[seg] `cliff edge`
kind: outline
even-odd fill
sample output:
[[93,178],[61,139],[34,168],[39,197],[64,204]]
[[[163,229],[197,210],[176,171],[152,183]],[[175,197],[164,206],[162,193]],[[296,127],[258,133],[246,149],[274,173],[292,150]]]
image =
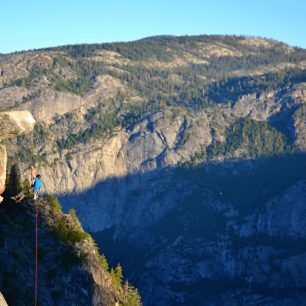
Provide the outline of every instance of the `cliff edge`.
[[[74,211],[64,214],[58,201],[53,197],[49,195],[33,202],[30,198],[18,205],[9,197],[27,186],[21,182],[18,165],[14,165],[7,174],[7,157],[6,148],[0,145],[0,194],[5,193],[0,199],[2,203],[0,210],[0,256],[5,259],[0,262],[0,288],[10,305],[28,305],[32,304],[34,296],[35,229],[36,211],[38,212],[38,235],[39,239],[38,246],[39,261],[38,276],[38,302],[42,305],[110,305],[141,305],[140,298],[136,289],[127,283],[122,283],[122,270],[120,265],[113,269],[109,268],[106,258],[100,254],[94,241],[89,234],[85,233]],[[29,132],[34,128],[35,120],[28,111],[0,113],[1,140]],[[0,305],[7,305],[0,293]]]

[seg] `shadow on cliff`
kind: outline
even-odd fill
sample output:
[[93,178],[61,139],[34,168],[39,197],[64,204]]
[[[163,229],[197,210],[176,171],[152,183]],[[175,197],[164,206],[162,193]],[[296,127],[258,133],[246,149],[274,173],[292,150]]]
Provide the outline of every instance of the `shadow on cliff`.
[[16,168],[12,167],[11,171],[7,177],[6,189],[3,195],[4,199],[0,206],[0,254],[2,259],[0,262],[0,284],[1,290],[9,306],[10,305],[29,305],[33,304],[34,288],[34,272],[35,250],[35,217],[32,203],[25,201],[18,205],[9,197],[16,194],[18,186],[12,183],[17,177]]
[[[164,183],[161,193],[166,194],[169,189],[174,188],[181,194],[188,193],[194,189],[188,190],[189,187],[208,192],[209,196],[221,199],[225,202],[229,202],[242,213],[247,213],[258,207],[276,194],[280,193],[285,189],[299,180],[306,179],[306,152],[300,152],[259,159],[240,160],[236,160],[217,162],[194,166],[184,166],[169,167],[141,173],[130,174],[124,177],[111,177],[82,192],[76,193],[62,194],[58,196],[65,209],[74,208],[81,208],[73,204],[78,203],[86,208],[87,203],[98,198],[101,195],[114,196],[114,200],[120,198],[120,194],[124,187],[124,199],[128,198],[132,200],[143,194],[140,192],[160,192],[156,187],[159,183]],[[163,195],[157,194],[156,197],[160,197]]]
[[[182,243],[186,244],[198,237],[211,242],[216,241],[217,235],[226,231],[226,218],[231,218],[243,222],[245,216],[263,207],[266,201],[282,193],[288,188],[300,180],[306,180],[306,153],[300,153],[260,159],[237,161],[227,161],[194,167],[181,166],[156,170],[144,173],[138,173],[119,178],[110,178],[81,193],[63,195],[59,196],[65,210],[75,208],[85,228],[91,228],[91,222],[97,223],[101,222],[101,230],[92,231],[93,236],[113,267],[120,261],[127,277],[137,286],[145,299],[147,292],[143,289],[141,275],[151,275],[147,264],[151,259],[156,257],[168,247],[170,242],[180,246],[179,238],[183,236]],[[2,207],[2,222],[3,226],[14,217],[19,216],[22,222],[29,222],[23,217],[25,208],[16,206],[8,202]],[[217,289],[221,292],[230,287],[237,288],[232,283],[221,285],[217,282],[210,287],[212,292]],[[199,249],[204,246],[190,244],[190,258],[196,255]],[[198,289],[190,289],[193,293],[202,291],[210,284],[205,280]],[[9,274],[5,277],[10,280],[16,278],[15,274]],[[16,190],[8,189],[6,199]],[[179,290],[187,290],[183,283],[177,282],[177,286],[184,286]],[[283,247],[292,249],[291,240]],[[236,241],[236,243],[253,243],[253,237],[251,242],[247,241]],[[20,241],[24,235],[20,232]],[[103,216],[100,215],[102,206]],[[93,222],[89,217],[95,218]]]
[[[203,234],[213,239],[216,232],[224,230],[225,225],[224,214],[230,214],[234,211],[241,219],[253,211],[262,207],[266,201],[281,193],[298,181],[306,179],[306,153],[294,153],[269,158],[219,162],[193,167],[180,166],[155,170],[150,172],[133,174],[120,178],[110,178],[81,193],[61,195],[59,197],[64,209],[75,208],[85,228],[92,232],[103,252],[107,249],[109,257],[121,261],[119,256],[112,256],[112,243],[117,239],[124,236],[129,244],[135,243],[135,253],[137,249],[142,255],[141,245],[131,239],[141,233],[143,238],[144,233],[162,236],[164,231],[173,236]],[[133,255],[129,259],[131,268],[140,258]],[[185,219],[193,220],[186,226]]]

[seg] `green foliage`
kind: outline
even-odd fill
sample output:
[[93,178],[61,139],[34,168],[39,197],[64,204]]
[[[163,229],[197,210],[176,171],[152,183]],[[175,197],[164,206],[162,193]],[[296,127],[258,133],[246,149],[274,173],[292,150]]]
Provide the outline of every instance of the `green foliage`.
[[283,71],[275,73],[270,73],[257,77],[243,77],[225,78],[220,81],[208,86],[204,89],[206,97],[210,100],[220,103],[232,102],[236,102],[242,95],[252,94],[256,93],[258,95],[263,92],[269,90],[275,90],[279,88],[288,87],[298,83],[305,82],[306,80],[306,70],[298,69],[288,69]]
[[103,265],[104,270],[108,273],[112,280],[112,284],[118,289],[122,288],[124,292],[125,297],[127,301],[122,305],[129,306],[137,306],[142,305],[140,297],[138,290],[128,283],[127,280],[123,285],[123,275],[122,268],[120,264],[118,264],[116,268],[113,268],[109,269],[109,265],[105,256],[104,254],[100,255],[99,252],[98,248],[95,244],[95,251],[101,264]]
[[[232,77],[231,72],[236,71],[252,71],[258,67],[269,65],[275,65],[279,63],[297,63],[306,59],[306,50],[296,48],[290,53],[284,51],[284,44],[269,40],[273,47],[256,47],[240,43],[243,37],[235,36],[204,36],[178,37],[165,36],[148,38],[134,42],[124,43],[100,44],[64,46],[54,49],[65,52],[74,59],[63,56],[55,56],[53,67],[48,70],[33,70],[29,77],[13,81],[15,85],[31,87],[32,83],[44,73],[51,82],[51,88],[60,91],[68,91],[83,96],[93,88],[93,84],[98,75],[110,75],[120,80],[139,95],[158,110],[171,106],[182,107],[187,107],[192,109],[209,106],[215,103],[234,103],[243,95],[255,93],[258,95],[264,91],[278,88],[289,87],[306,80],[306,71],[301,69],[289,69],[274,73],[268,73],[262,76]],[[194,64],[179,66],[168,69],[143,65],[153,59],[157,59],[164,63],[179,55],[197,52],[198,43],[222,43],[240,52],[242,56],[231,56],[211,57],[208,64]],[[138,61],[137,64],[123,66],[115,63],[111,66],[119,70],[109,68],[106,63],[90,60],[86,57],[93,56],[98,50],[107,50],[115,52],[133,61]],[[141,117],[132,112],[126,114],[123,125],[130,129]],[[55,67],[67,68],[77,76],[72,79],[67,79],[55,73]],[[64,146],[70,147],[81,140],[71,135]],[[176,82],[170,77],[174,75],[179,76],[182,82]],[[94,133],[89,129],[86,133]]]
[[35,99],[39,97],[41,94],[41,90],[36,90],[38,91],[33,92],[26,96],[23,96],[22,100],[22,104]]
[[123,306],[138,306],[142,305],[140,296],[138,290],[127,282],[126,282],[124,286],[124,290],[127,296],[127,302],[123,304],[125,305]]
[[157,109],[153,103],[147,103],[130,105],[129,107],[122,117],[120,121],[121,127],[125,128],[129,130],[132,130],[135,125],[143,120],[146,115],[157,110]]
[[[195,48],[197,43],[205,43],[209,44],[220,43],[225,44],[241,53],[252,52],[257,51],[259,48],[248,45],[239,43],[244,38],[243,36],[202,35],[200,36],[182,36],[178,37],[170,36],[161,36],[151,37],[132,42],[124,43],[85,44],[79,45],[69,45],[60,47],[43,49],[46,50],[54,50],[63,51],[73,58],[82,58],[91,56],[100,50],[107,50],[119,53],[122,56],[134,60],[146,60],[150,58],[155,57],[160,60],[168,61],[172,59],[171,54],[169,54],[169,50],[173,50],[182,51],[191,48]],[[282,47],[285,45],[276,41],[270,40],[268,41],[274,44],[274,48],[267,48],[261,47],[258,61],[264,64],[264,60],[285,61],[291,62],[297,60],[301,60],[305,58],[305,53],[304,49],[294,48],[294,55],[283,52]]]
[[132,60],[146,60],[153,57],[164,61],[168,61],[172,59],[171,55],[166,48],[171,44],[173,40],[170,40],[165,37],[160,37],[160,39],[145,39],[133,42],[127,43],[115,43],[97,44],[93,44],[73,45],[60,47],[55,49],[66,51],[69,56],[74,58],[78,58],[87,57],[94,55],[96,51],[101,50],[106,50],[116,52],[125,57]]
[[[54,50],[66,52],[67,56],[55,56],[53,66],[48,70],[37,67],[31,71],[28,77],[13,81],[10,85],[25,86],[29,88],[43,75],[47,76],[53,89],[61,91],[68,91],[83,96],[92,88],[97,75],[111,75],[129,86],[148,101],[153,101],[159,108],[171,105],[195,108],[206,106],[212,103],[221,103],[234,102],[245,94],[255,93],[259,94],[263,91],[291,85],[305,81],[306,75],[305,71],[300,69],[289,69],[275,73],[269,73],[263,76],[243,77],[233,77],[229,75],[234,71],[251,71],[259,67],[284,63],[291,63],[295,64],[306,59],[306,51],[295,47],[290,53],[284,51],[285,45],[275,41],[269,41],[272,47],[257,47],[240,43],[243,37],[237,36],[204,36],[188,36],[178,37],[166,36],[154,37],[127,43],[118,43],[74,45],[52,48]],[[198,43],[216,44],[220,43],[226,45],[240,53],[240,56],[229,56],[211,57],[208,64],[194,64],[178,66],[170,69],[144,66],[154,58],[166,63],[178,56],[189,53],[193,55],[198,52]],[[96,62],[87,58],[96,54],[100,50],[113,51],[130,60],[139,62],[135,64],[122,66],[115,63],[111,66],[120,70],[112,69],[102,62]],[[67,79],[57,73],[55,68],[67,68],[77,76],[72,79]],[[183,82],[174,82],[171,78],[172,74],[179,76]]]
[[[30,74],[26,77],[14,80],[11,81],[9,85],[12,86],[27,87],[25,88],[29,89],[34,86],[38,79],[44,75],[46,75],[49,73],[48,70],[44,69],[41,69],[37,67],[35,67],[35,68],[31,70]],[[36,97],[36,94],[34,94],[35,96],[33,97]]]
[[122,272],[122,268],[120,264],[118,264],[116,268],[111,268],[110,274],[112,281],[113,285],[118,288],[121,288],[122,286],[122,279],[123,277]]
[[[202,145],[200,150],[198,151],[200,152],[195,152],[190,158],[190,160],[182,164],[183,167],[190,168],[194,167],[207,160],[207,151],[206,147]],[[218,155],[220,154],[215,154]]]
[[[41,123],[36,123],[33,130],[32,134],[30,136],[33,143],[33,146],[42,145],[50,139],[51,135],[49,128],[49,127]],[[42,155],[41,158],[42,159],[43,159]]]
[[33,146],[29,146],[29,147],[21,145],[19,148],[19,150],[16,156],[14,156],[14,160],[24,163],[36,165],[39,164],[45,164],[47,163],[46,156],[43,154],[37,154]]
[[62,91],[66,91],[82,96],[84,96],[92,87],[96,77],[100,74],[103,74],[104,70],[104,66],[99,63],[91,62],[93,61],[79,60],[71,63],[66,61],[64,58],[59,61],[59,65],[61,64],[73,71],[76,75],[76,78],[72,79],[64,79],[57,76],[52,78],[51,87],[55,90]]
[[91,87],[91,83],[86,79],[82,80],[83,79],[69,80],[57,79],[53,84],[53,89],[57,90],[58,91],[66,91],[74,93],[78,95],[81,95],[88,91]]
[[10,86],[12,86],[25,87],[29,89],[33,84],[33,80],[29,78],[19,78],[21,79],[17,79],[10,82]]
[[99,260],[102,264],[104,269],[106,270],[104,271],[109,271],[109,265],[107,260],[104,254],[100,255],[98,250],[95,252],[98,254],[98,258]]
[[75,145],[79,143],[86,143],[90,139],[94,139],[106,137],[110,135],[113,131],[115,127],[119,125],[119,120],[114,111],[106,114],[101,115],[93,125],[89,128],[85,130],[75,134],[69,134],[66,139],[62,139],[57,141],[57,145],[59,149],[70,149]]
[[86,94],[92,87],[92,80],[89,75],[80,74],[77,78],[77,79],[70,80],[66,80],[58,78],[54,80],[52,86],[54,90],[61,91],[65,91],[73,93],[82,96]]
[[40,151],[36,148],[42,146],[50,140],[51,135],[49,130],[44,124],[39,123],[35,125],[33,130],[30,134],[17,137],[17,144],[18,150],[14,155],[10,157],[9,163],[11,164],[23,162],[22,163],[37,165],[47,164],[46,153]]
[[[57,218],[56,224],[53,227],[53,231],[56,235],[56,236],[65,241],[74,243],[82,241],[82,240],[91,238],[91,236],[80,228],[79,227],[79,221],[75,212],[72,208],[69,212],[69,214],[73,219],[73,224],[70,224],[65,217],[66,216],[60,215],[58,220]],[[61,206],[57,199],[51,195],[47,195],[46,200],[48,201],[52,211],[57,214],[61,214],[62,212]]]
[[[99,107],[90,109],[88,113],[85,118],[91,126],[91,127],[77,133],[72,133],[68,134],[65,138],[58,139],[56,142],[57,147],[59,150],[66,149],[71,149],[76,145],[80,143],[86,143],[91,140],[105,138],[109,137],[113,133],[116,128],[125,128],[131,130],[135,125],[143,120],[145,116],[151,112],[158,110],[153,103],[147,102],[149,103],[137,104],[133,104],[129,105],[124,109],[122,108],[116,111],[103,112]],[[67,161],[73,157],[69,151],[66,156]]]
[[66,221],[62,217],[53,228],[53,230],[56,235],[56,236],[65,241],[75,243],[75,242],[79,242],[83,240],[91,238],[90,237],[90,235],[84,231],[70,228]]
[[53,196],[49,194],[47,195],[46,196],[46,200],[48,201],[52,211],[53,212],[57,214],[62,213],[62,209],[61,205],[57,199]]
[[225,155],[234,153],[237,149],[242,150],[243,155],[247,157],[253,157],[270,156],[276,154],[281,154],[289,151],[289,147],[286,142],[284,135],[272,127],[266,122],[258,121],[247,118],[241,118],[228,127],[226,134],[226,140],[224,143],[218,142],[213,143],[209,148],[208,146],[207,154],[210,159],[220,155]]
[[71,208],[70,210],[69,208],[68,214],[73,217],[74,220],[78,222],[79,222],[78,216],[77,215],[75,209]]

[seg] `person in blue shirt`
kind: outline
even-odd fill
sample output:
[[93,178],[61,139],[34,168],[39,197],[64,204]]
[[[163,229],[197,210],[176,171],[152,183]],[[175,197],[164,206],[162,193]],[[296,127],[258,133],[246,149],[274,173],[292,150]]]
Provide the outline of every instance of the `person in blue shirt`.
[[31,179],[32,183],[31,188],[24,190],[23,190],[18,194],[15,196],[13,196],[10,198],[16,201],[16,203],[20,203],[24,198],[26,195],[27,194],[33,194],[35,201],[38,197],[38,194],[43,191],[43,185],[40,174],[35,175],[35,169],[32,165],[31,168]]

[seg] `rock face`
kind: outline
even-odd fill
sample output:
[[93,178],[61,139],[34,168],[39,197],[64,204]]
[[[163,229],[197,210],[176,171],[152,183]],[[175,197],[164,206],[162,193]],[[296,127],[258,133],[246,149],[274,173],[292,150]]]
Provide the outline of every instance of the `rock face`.
[[[30,112],[26,111],[13,111],[11,112],[6,112],[0,113],[0,141],[7,139],[11,137],[16,136],[27,133],[30,133],[34,127],[35,121]],[[7,155],[5,147],[2,145],[0,145],[0,203],[4,200],[1,196],[5,189],[6,173]]]
[[93,232],[100,246],[108,250],[113,263],[121,262],[128,271],[128,276],[138,284],[147,305],[202,305],[248,305],[253,304],[288,305],[305,303],[303,279],[305,249],[297,246],[304,243],[304,209],[305,153],[306,52],[275,41],[243,37],[202,36],[198,37],[165,37],[151,38],[131,43],[88,46],[71,46],[7,56],[1,64],[0,89],[1,109],[29,110],[35,114],[37,124],[32,134],[6,144],[14,159],[21,158],[21,172],[32,160],[42,174],[46,189],[60,197],[65,209],[75,208],[85,228]]
[[[32,251],[32,247],[28,247],[30,240],[34,246],[33,236],[26,230],[34,228],[35,205],[38,207],[42,223],[39,228],[41,243],[38,247],[40,252],[49,255],[46,261],[40,260],[40,271],[44,271],[44,277],[39,277],[39,303],[46,305],[66,305],[70,303],[84,305],[113,305],[119,302],[123,305],[132,298],[135,306],[140,304],[137,292],[126,283],[123,289],[120,278],[119,282],[115,286],[108,270],[106,259],[102,260],[94,243],[89,235],[83,232],[83,228],[74,214],[63,215],[58,204],[52,199],[42,201],[36,200],[35,204],[27,203],[29,207],[21,213],[16,211],[10,216],[9,207],[4,207],[1,212],[8,223],[2,222],[0,229],[1,237],[0,241],[2,252],[1,256],[9,259],[9,254],[15,254],[11,260],[6,260],[5,265],[0,264],[0,270],[4,278],[0,278],[2,288],[13,305],[28,305],[33,302],[28,293],[33,291],[33,284],[28,280],[29,276],[34,279],[33,265],[29,266],[28,260]],[[0,113],[1,129],[0,140],[31,132],[36,121],[28,111]],[[0,145],[0,193],[3,193],[5,189],[7,156],[5,147]],[[11,224],[17,224],[21,226],[19,230],[20,236],[16,234]],[[0,305],[7,305],[0,292]],[[79,238],[71,238],[67,233],[71,235],[79,235]],[[6,202],[10,206],[14,205],[7,198]],[[50,286],[51,279],[55,286]],[[18,270],[18,276],[14,275],[16,270]],[[0,196],[0,201],[4,200]]]
[[304,105],[298,109],[297,110],[295,113],[294,118],[294,122],[296,137],[297,140],[296,141],[301,149],[304,150],[306,149],[306,136],[304,132],[303,132],[306,128],[306,106]]
[[[3,193],[5,189],[6,171],[7,157],[6,150],[4,146],[0,145],[0,195]],[[3,198],[0,196],[0,203],[2,202]]]
[[35,121],[33,117],[29,111],[13,111],[9,112],[4,112],[0,113],[0,121],[1,123],[0,127],[1,129],[0,140],[9,139],[7,138],[15,137],[22,134],[29,133],[33,130],[35,123]]
[[80,145],[76,153],[70,156],[69,161],[65,160],[61,160],[50,167],[42,165],[40,171],[44,173],[46,185],[49,191],[59,194],[63,194],[71,192],[81,192],[95,185],[108,178],[115,177],[119,178],[134,173],[154,170],[160,167],[173,166],[188,159],[196,152],[201,150],[201,146],[206,146],[211,143],[212,139],[210,132],[210,128],[206,113],[200,113],[194,118],[181,114],[177,115],[170,121],[171,112],[158,112],[149,117],[131,131],[118,130],[110,137],[102,142],[98,140],[94,143],[90,144]]
[[[192,305],[202,300],[208,305],[248,305],[252,303],[275,305],[304,304],[306,300],[305,289],[305,250],[306,175],[298,169],[306,167],[306,159],[304,155],[257,162],[225,163],[200,169],[177,169],[130,177],[125,180],[110,181],[94,189],[104,199],[100,206],[99,216],[106,229],[94,234],[96,240],[108,250],[117,250],[112,255],[114,262],[119,261],[127,268],[127,272],[143,293],[144,305],[155,305],[157,300],[163,305],[175,305],[181,303]],[[127,257],[121,254],[137,254],[137,260]],[[271,174],[271,169],[279,168],[276,173]],[[81,214],[87,217],[86,212],[80,209]],[[112,203],[112,207],[108,207],[107,203]],[[86,192],[84,198],[91,194]],[[290,176],[287,169],[291,169]]]
[[[108,270],[106,259],[102,260],[94,243],[90,236],[85,233],[75,214],[63,215],[60,209],[60,205],[53,198],[43,201],[36,200],[35,204],[27,203],[28,207],[21,213],[16,210],[10,216],[10,207],[14,207],[15,203],[10,203],[7,198],[5,207],[1,211],[2,218],[9,222],[1,222],[0,233],[1,256],[8,259],[4,265],[0,264],[1,278],[0,276],[1,287],[11,304],[18,305],[28,305],[33,302],[28,292],[33,292],[33,283],[29,281],[29,277],[34,280],[34,265],[29,265],[29,259],[32,253],[32,248],[29,243],[34,244],[32,230],[35,226],[35,205],[39,211],[41,224],[38,229],[41,241],[38,246],[40,254],[45,254],[45,260],[40,259],[40,274],[43,270],[43,277],[38,274],[39,288],[38,304],[48,305],[66,305],[70,303],[84,305],[113,305],[119,303],[123,305],[133,299],[133,305],[139,305],[140,302],[137,291],[126,283],[123,289],[121,277],[115,286]],[[0,140],[30,132],[34,128],[35,120],[28,111],[17,111],[0,113],[1,130]],[[5,191],[7,155],[5,146],[0,145],[0,195]],[[11,224],[19,224],[19,236],[15,231]],[[0,305],[7,305],[0,291]],[[72,235],[78,235],[78,238],[71,238],[68,233]],[[9,260],[9,254],[16,254]],[[7,192],[12,196],[12,189]],[[18,182],[11,182],[17,186]],[[4,198],[0,197],[0,203]],[[18,269],[18,277],[15,273]],[[51,282],[56,286],[51,286]]]
[[0,293],[0,306],[8,306],[1,292]]
[[[32,232],[35,228],[35,210],[37,205],[39,211],[38,228],[39,237],[38,244],[39,259],[38,282],[38,303],[51,306],[56,305],[103,305],[107,306],[119,303],[123,305],[129,304],[132,294],[134,299],[134,305],[140,304],[136,291],[128,284],[123,287],[120,282],[115,285],[108,269],[106,259],[101,257],[93,241],[89,235],[85,234],[75,214],[62,214],[54,199],[39,199],[35,203],[27,202],[16,207],[12,202],[1,206],[1,215],[3,219],[0,226],[1,240],[1,249],[0,254],[6,259],[5,263],[1,261],[0,266],[1,274],[0,281],[1,289],[9,305],[32,305],[34,298],[34,288],[35,260],[33,252],[35,245],[35,236]],[[11,228],[14,223],[18,228]]]

